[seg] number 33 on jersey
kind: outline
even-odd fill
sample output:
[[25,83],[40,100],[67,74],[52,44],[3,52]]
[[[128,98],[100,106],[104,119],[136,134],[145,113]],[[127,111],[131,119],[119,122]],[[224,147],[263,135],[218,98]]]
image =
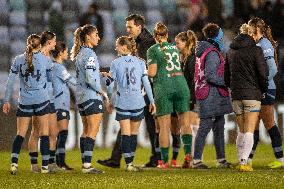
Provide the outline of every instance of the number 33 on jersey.
[[160,44],[156,44],[149,48],[147,52],[147,61],[148,65],[155,64],[157,64],[157,71],[156,75],[153,79],[154,85],[154,89],[155,93],[158,93],[163,92],[163,94],[167,93],[171,93],[174,88],[176,82],[179,82],[176,80],[182,80],[183,83],[184,77],[182,72],[181,65],[179,59],[179,52],[175,45],[172,44],[167,42],[163,42],[165,43],[162,43],[162,49]]

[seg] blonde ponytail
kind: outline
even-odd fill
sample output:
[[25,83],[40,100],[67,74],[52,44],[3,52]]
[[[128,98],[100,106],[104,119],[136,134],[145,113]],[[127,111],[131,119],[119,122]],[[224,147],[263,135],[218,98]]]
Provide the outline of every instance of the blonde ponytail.
[[36,35],[37,34],[34,34],[30,35],[27,39],[27,45],[25,53],[26,57],[25,60],[28,66],[28,72],[31,73],[34,71],[34,65],[32,64],[33,54],[33,50],[39,48],[41,44],[40,40],[40,36]]
[[81,38],[80,40],[80,35],[82,31],[82,27],[80,27],[76,29],[74,33],[74,44],[71,50],[71,55],[70,57],[72,61],[74,61],[76,57],[79,52],[80,48],[82,45]]
[[197,38],[195,34],[192,30],[187,30],[189,31],[179,33],[176,37],[176,39],[178,39],[185,43],[185,49],[182,53],[182,61],[185,62],[186,62],[187,58],[192,55],[192,54],[194,51],[196,47],[197,42]]
[[131,46],[131,54],[134,56],[138,55],[137,54],[136,42],[134,38],[133,37],[129,37],[129,39]]
[[252,18],[248,23],[249,26],[252,34],[256,34],[257,33],[257,29],[258,27],[263,36],[268,39],[271,43],[274,49],[274,55],[275,63],[277,64],[278,59],[277,56],[277,46],[278,46],[277,42],[273,39],[272,35],[272,31],[269,25],[267,25],[262,19],[255,17],[257,18]]
[[270,41],[274,49],[274,58],[276,65],[278,62],[277,48],[278,46],[277,41],[274,40],[272,36],[272,31],[269,25],[266,25],[264,32],[264,36]]

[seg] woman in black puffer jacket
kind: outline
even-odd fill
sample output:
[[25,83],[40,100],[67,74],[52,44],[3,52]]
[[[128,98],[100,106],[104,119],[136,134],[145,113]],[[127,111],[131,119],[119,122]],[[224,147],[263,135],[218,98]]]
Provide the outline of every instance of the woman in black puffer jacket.
[[268,72],[262,49],[257,46],[253,38],[247,34],[249,32],[249,28],[246,24],[241,27],[241,33],[233,41],[230,46],[230,49],[227,54],[225,68],[225,83],[231,90],[231,95],[233,102],[233,108],[236,115],[236,119],[239,130],[236,142],[237,145],[238,157],[240,165],[239,167],[240,171],[252,171],[252,167],[248,163],[248,158],[252,148],[254,140],[253,135],[255,127],[258,122],[258,118],[261,105],[262,96],[267,90],[268,85],[267,80],[267,76]]

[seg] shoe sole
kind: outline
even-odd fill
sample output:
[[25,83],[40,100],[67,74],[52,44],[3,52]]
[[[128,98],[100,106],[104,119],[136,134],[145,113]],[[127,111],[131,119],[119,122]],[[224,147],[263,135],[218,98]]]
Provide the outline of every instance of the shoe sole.
[[87,174],[102,174],[106,172],[103,171],[96,171],[94,172],[86,170],[82,170],[82,173]]
[[253,170],[241,170],[240,168],[240,172],[253,172]]

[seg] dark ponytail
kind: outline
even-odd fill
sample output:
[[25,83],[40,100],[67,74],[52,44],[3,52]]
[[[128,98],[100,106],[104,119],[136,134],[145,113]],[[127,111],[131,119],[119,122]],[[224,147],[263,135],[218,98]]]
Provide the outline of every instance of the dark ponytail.
[[154,30],[154,37],[159,44],[162,51],[164,55],[164,57],[167,61],[168,59],[168,58],[166,54],[166,49],[163,47],[162,43],[162,39],[167,37],[168,33],[168,29],[167,28],[163,23],[159,22],[157,23],[156,24]]
[[56,37],[55,33],[54,33],[50,31],[45,31],[41,33],[40,38],[40,42],[42,46],[45,46],[47,42],[47,41],[51,40],[55,37]]
[[65,43],[61,41],[57,41],[56,44],[55,49],[51,51],[51,53],[54,59],[57,59],[58,58],[60,53],[64,52],[67,48],[66,44]]

